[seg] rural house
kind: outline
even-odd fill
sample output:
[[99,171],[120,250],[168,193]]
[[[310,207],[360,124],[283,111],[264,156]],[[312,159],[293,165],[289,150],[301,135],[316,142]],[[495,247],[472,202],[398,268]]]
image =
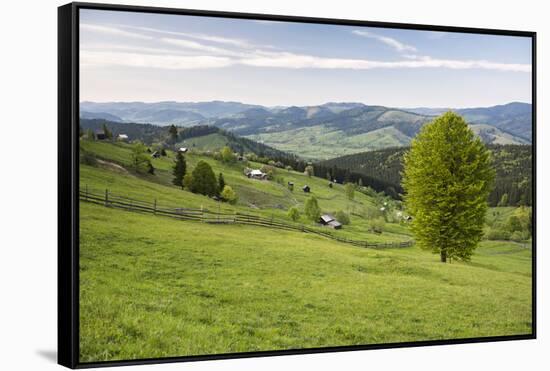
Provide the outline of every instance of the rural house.
[[267,178],[267,174],[262,172],[261,170],[255,169],[247,172],[246,175],[249,177],[247,178],[258,179],[263,180]]
[[129,137],[128,139],[128,135],[124,134],[120,134],[117,136],[117,140],[122,141],[128,141]]
[[334,229],[340,229],[342,228],[342,224],[335,220],[331,215],[325,214],[320,216],[319,222],[323,225]]
[[186,153],[188,152],[188,148],[184,147],[180,147],[178,151],[178,152],[182,153]]
[[303,191],[303,192],[308,193],[310,193],[310,187],[307,185],[306,185],[302,187]]
[[97,132],[96,130],[95,136],[96,134],[96,139],[99,140],[104,140],[106,139],[106,135],[104,131],[102,130],[98,130]]

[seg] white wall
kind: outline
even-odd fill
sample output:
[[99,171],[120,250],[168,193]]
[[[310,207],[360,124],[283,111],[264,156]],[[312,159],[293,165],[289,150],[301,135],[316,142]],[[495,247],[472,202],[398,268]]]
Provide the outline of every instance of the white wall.
[[[0,107],[0,143],[1,147],[0,178],[0,370],[46,370],[55,368],[56,330],[56,65],[56,7],[64,2],[53,0],[3,1],[1,15],[0,89],[2,93]],[[544,68],[550,63],[550,26],[544,1],[416,0],[340,1],[255,0],[223,0],[150,1],[121,1],[130,4],[309,16],[429,24],[531,30],[538,32],[538,103],[539,210],[550,210],[549,198],[544,185],[548,179],[545,169],[550,160],[549,131],[546,120],[549,78]],[[544,361],[548,362],[550,345],[547,307],[549,276],[544,267],[550,267],[549,254],[545,251],[548,244],[549,219],[539,212],[539,278],[539,340],[530,341],[461,345],[294,356],[290,356],[166,365],[131,367],[137,370],[157,369],[161,370],[237,370],[352,369],[460,370],[469,369],[500,370],[541,369]],[[544,297],[540,288],[547,290]]]

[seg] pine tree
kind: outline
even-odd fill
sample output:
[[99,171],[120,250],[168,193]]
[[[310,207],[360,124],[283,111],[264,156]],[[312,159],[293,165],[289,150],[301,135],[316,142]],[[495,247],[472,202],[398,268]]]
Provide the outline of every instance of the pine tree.
[[174,125],[170,125],[169,130],[169,135],[172,142],[174,142],[177,140],[178,136],[178,131],[176,126]]
[[103,123],[102,128],[103,131],[105,136],[105,139],[112,139],[113,136],[111,131],[108,128],[106,124],[107,123]]
[[172,181],[173,185],[179,186],[183,189],[184,183],[183,185],[183,180],[186,173],[186,162],[185,158],[182,153],[178,152],[176,156],[176,162],[173,168],[173,172],[172,173],[174,177]]
[[440,255],[441,262],[446,262],[448,257],[468,261],[482,236],[489,192],[491,191],[495,172],[492,168],[490,154],[480,139],[476,137],[463,118],[453,112],[447,112],[422,128],[420,132],[412,142],[410,150],[404,157],[403,187],[405,191],[405,203],[409,214],[413,217],[411,226],[417,245]]
[[210,165],[206,161],[201,160],[197,164],[192,173],[192,180],[191,184],[190,189],[193,193],[198,193],[209,196],[214,196],[218,194],[218,183],[215,175]]
[[218,188],[219,192],[221,192],[223,191],[226,184],[222,173],[219,173],[218,180]]

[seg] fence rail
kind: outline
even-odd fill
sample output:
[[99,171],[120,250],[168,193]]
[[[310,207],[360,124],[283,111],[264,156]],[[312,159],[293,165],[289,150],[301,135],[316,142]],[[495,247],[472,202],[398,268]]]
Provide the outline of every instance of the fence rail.
[[86,186],[78,191],[80,200],[109,207],[119,208],[124,210],[137,212],[150,213],[161,216],[171,217],[176,219],[198,221],[211,224],[239,224],[248,225],[308,233],[317,235],[341,242],[351,244],[355,246],[367,248],[401,248],[413,246],[414,241],[392,242],[382,243],[370,242],[363,240],[356,240],[343,237],[337,236],[327,231],[323,231],[301,224],[293,224],[283,220],[275,218],[268,218],[260,216],[238,212],[233,213],[217,212],[206,209],[177,207],[171,207],[166,205],[158,204],[156,199],[151,202],[118,195],[111,193],[107,188],[103,191],[93,190]]

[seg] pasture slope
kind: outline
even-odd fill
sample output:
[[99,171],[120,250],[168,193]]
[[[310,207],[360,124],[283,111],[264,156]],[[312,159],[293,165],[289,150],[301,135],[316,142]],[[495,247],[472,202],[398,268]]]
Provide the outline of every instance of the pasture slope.
[[[527,246],[506,242],[483,242],[470,263],[440,264],[437,256],[416,248],[375,250],[356,247],[309,234],[240,225],[213,225],[135,213],[82,202],[80,208],[80,358],[81,362],[236,352],[287,349],[504,335],[527,334],[531,332],[531,249]],[[201,159],[208,161],[216,173],[223,172],[226,182],[237,190],[241,201],[234,207],[170,186],[173,155],[153,160],[157,175],[137,175],[128,170],[130,149],[125,145],[82,141],[81,148],[102,158],[95,166],[81,164],[81,185],[142,199],[154,199],[169,204],[232,211],[245,210],[266,216],[284,217],[289,206],[296,205],[301,208],[306,197],[298,186],[308,182],[324,211],[378,207],[377,200],[357,192],[354,202],[347,201],[341,185],[329,190],[325,180],[293,172],[281,171],[286,181],[295,181],[296,187],[293,193],[275,182],[261,182],[244,178],[239,164],[226,165],[205,156],[186,155],[189,170]],[[339,233],[380,241],[401,241],[411,237],[405,225],[387,224],[382,235],[366,232],[367,221],[356,212],[351,213],[352,222]]]

